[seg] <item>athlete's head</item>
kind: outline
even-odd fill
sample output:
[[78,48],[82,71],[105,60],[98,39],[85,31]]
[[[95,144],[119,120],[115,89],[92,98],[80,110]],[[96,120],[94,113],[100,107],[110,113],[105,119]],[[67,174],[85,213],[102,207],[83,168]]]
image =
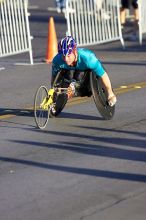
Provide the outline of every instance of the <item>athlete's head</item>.
[[76,51],[77,44],[74,38],[70,36],[68,36],[64,38],[59,42],[58,47],[58,51],[61,55],[62,54],[63,59],[66,63],[67,65],[72,66],[76,65],[77,59],[77,49]]
[[65,56],[71,54],[76,48],[77,43],[76,42],[74,38],[70,36],[68,36],[62,39],[61,40],[58,44],[58,52],[62,54],[64,55],[62,56]]
[[67,65],[74,66],[77,60],[77,52],[76,47],[77,45],[75,39],[70,36],[68,36],[64,38],[59,42],[58,47],[58,51],[61,55],[62,54],[63,59],[66,63]]

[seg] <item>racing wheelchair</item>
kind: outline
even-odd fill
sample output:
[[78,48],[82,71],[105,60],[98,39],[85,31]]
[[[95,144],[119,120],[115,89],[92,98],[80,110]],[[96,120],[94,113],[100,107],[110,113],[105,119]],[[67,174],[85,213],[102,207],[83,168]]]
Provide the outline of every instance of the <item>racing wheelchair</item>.
[[50,117],[55,117],[60,114],[63,109],[65,106],[68,100],[68,88],[71,82],[75,82],[76,93],[75,94],[76,97],[82,97],[89,96],[87,97],[93,96],[93,99],[97,108],[97,109],[102,117],[106,120],[110,120],[114,115],[115,111],[115,105],[111,107],[108,103],[107,99],[107,95],[101,81],[99,77],[96,76],[91,70],[81,73],[80,79],[74,79],[74,77],[68,78],[65,76],[69,74],[63,71],[60,71],[55,78],[52,78],[52,85],[51,89],[48,90],[46,86],[40,86],[37,90],[34,101],[34,116],[36,124],[38,128],[43,129],[45,128],[48,122]]

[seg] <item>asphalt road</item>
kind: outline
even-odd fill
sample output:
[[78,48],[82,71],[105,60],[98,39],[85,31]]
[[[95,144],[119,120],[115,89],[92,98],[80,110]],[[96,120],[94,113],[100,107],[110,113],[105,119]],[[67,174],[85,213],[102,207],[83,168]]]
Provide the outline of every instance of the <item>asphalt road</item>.
[[[33,43],[34,57],[34,61],[35,65],[21,65],[19,63],[27,64],[29,60],[28,54],[10,57],[1,60],[0,65],[5,68],[0,71],[0,101],[1,105],[0,110],[0,220],[78,220],[82,219],[87,220],[144,220],[146,215],[145,205],[146,195],[146,106],[145,98],[146,92],[146,62],[145,58],[146,46],[145,39],[143,46],[139,46],[138,42],[130,42],[126,41],[126,48],[124,52],[119,41],[103,45],[98,45],[91,47],[97,55],[102,61],[109,74],[118,99],[115,116],[112,120],[108,121],[103,120],[99,114],[93,102],[92,98],[87,100],[82,99],[78,102],[70,103],[57,118],[50,119],[46,130],[40,130],[36,128],[33,116],[33,105],[34,95],[39,85],[44,84],[50,88],[50,82],[51,64],[42,63],[42,59],[45,57],[47,37],[47,28],[49,16],[54,16],[58,39],[62,37],[66,30],[66,24],[63,16],[53,11],[49,12],[45,10],[47,1],[43,1],[39,8],[35,9],[31,9],[31,16],[30,20],[31,32],[34,37]],[[33,5],[38,5],[38,1],[31,1]],[[47,4],[53,6],[53,2],[51,1]],[[20,65],[14,65],[16,63]]]

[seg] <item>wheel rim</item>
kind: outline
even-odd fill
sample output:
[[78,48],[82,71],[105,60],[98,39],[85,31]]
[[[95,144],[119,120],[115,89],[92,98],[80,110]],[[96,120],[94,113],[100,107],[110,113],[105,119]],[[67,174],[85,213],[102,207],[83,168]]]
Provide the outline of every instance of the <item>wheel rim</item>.
[[49,118],[49,109],[44,109],[41,107],[40,106],[43,101],[47,96],[48,98],[48,92],[46,87],[45,86],[41,86],[37,91],[35,96],[34,107],[34,114],[35,120],[37,127],[41,128],[39,129],[44,129],[46,126],[48,122]]

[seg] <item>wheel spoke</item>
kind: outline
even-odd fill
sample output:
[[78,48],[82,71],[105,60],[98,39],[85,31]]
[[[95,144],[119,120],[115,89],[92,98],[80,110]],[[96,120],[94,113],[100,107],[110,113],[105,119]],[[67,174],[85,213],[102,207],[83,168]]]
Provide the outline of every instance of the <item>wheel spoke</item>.
[[37,127],[41,128],[39,129],[44,129],[46,126],[48,122],[49,118],[49,109],[44,109],[42,105],[42,108],[41,105],[46,98],[47,96],[48,98],[48,91],[46,87],[45,86],[41,86],[37,91],[35,96],[34,107],[34,114],[35,120]]

